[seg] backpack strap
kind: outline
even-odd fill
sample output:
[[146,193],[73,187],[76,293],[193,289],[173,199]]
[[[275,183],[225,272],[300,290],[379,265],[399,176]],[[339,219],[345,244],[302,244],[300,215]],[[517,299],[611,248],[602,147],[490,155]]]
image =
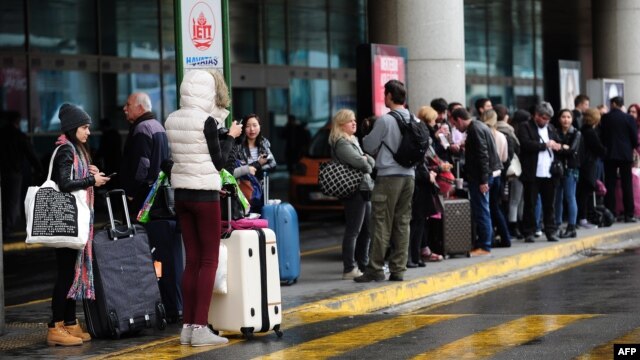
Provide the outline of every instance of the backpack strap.
[[[387,113],[390,115],[395,119],[398,125],[401,135],[403,135],[403,129],[401,124],[400,123],[401,121],[404,122],[404,118],[402,116],[399,112],[395,110],[392,110]],[[383,141],[382,140],[382,145],[384,145],[393,156],[395,156],[395,152],[393,152],[387,144]],[[412,114],[410,112],[410,119],[412,118]]]

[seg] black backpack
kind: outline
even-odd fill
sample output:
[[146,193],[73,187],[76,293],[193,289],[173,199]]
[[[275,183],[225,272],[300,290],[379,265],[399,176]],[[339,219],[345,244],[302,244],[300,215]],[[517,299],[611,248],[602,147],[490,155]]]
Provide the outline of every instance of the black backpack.
[[395,161],[403,167],[410,168],[415,166],[423,161],[429,145],[429,131],[424,123],[416,121],[411,113],[409,123],[403,119],[402,115],[396,111],[390,111],[389,114],[395,118],[401,133],[402,137],[400,144],[395,153],[383,142],[383,143],[392,154]]

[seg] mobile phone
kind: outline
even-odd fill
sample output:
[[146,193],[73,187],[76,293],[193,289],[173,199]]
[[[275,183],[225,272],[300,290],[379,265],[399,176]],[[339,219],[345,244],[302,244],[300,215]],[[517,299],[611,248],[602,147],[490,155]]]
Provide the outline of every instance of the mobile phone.
[[243,119],[239,119],[241,120],[236,120],[236,121],[238,125],[242,125],[243,123]]
[[109,175],[106,176],[110,178],[115,176],[119,173],[115,172]]

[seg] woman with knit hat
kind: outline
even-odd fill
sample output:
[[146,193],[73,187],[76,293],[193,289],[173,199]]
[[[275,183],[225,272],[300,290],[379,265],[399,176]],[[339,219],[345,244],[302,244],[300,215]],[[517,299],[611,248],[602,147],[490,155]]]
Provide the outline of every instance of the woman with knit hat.
[[[48,326],[47,344],[51,346],[60,345],[65,346],[78,345],[91,340],[90,335],[82,330],[76,318],[76,301],[85,298],[94,299],[93,278],[91,263],[92,258],[91,247],[93,235],[93,225],[91,224],[88,242],[82,250],[78,250],[67,248],[56,248],[57,277],[52,296],[52,320]],[[53,160],[52,180],[56,182],[60,190],[64,192],[70,192],[83,189],[87,189],[87,201],[92,213],[91,219],[93,223],[93,187],[103,186],[109,179],[94,166],[90,164],[91,160],[87,143],[90,132],[91,119],[88,114],[77,106],[65,103],[61,107],[59,111],[59,117],[63,134],[58,137],[56,144],[59,148]]]

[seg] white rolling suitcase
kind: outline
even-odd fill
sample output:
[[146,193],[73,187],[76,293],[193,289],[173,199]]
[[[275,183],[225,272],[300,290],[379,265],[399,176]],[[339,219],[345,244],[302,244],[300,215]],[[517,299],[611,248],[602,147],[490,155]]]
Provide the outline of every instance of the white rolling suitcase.
[[208,320],[214,331],[223,331],[240,332],[247,338],[251,338],[254,332],[266,332],[273,329],[279,338],[283,335],[280,327],[282,320],[280,281],[278,258],[275,234],[270,228],[250,230],[237,230],[231,231],[229,236],[220,240],[226,245],[228,257],[227,266],[227,294],[218,294],[214,292],[209,309]]

